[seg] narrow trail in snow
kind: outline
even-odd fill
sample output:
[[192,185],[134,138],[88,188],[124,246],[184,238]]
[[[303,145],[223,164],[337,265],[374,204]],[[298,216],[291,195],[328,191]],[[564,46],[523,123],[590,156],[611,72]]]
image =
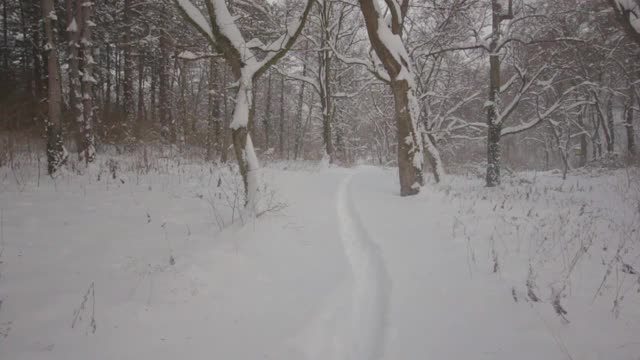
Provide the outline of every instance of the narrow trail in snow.
[[384,350],[386,324],[391,286],[384,262],[377,245],[370,238],[361,221],[350,194],[350,186],[354,173],[344,179],[340,185],[337,195],[337,211],[340,235],[353,275],[353,282],[351,291],[350,319],[344,323],[346,355],[349,360],[374,360],[382,358]]

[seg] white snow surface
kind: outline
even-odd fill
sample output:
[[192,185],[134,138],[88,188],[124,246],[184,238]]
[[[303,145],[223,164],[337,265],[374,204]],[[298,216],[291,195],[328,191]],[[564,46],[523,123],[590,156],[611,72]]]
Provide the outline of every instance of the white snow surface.
[[[275,163],[262,169],[263,182],[286,207],[246,221],[230,224],[232,195],[242,184],[227,169],[197,161],[175,160],[153,153],[147,161],[125,157],[99,158],[100,162],[80,175],[65,173],[52,180],[25,163],[15,171],[0,167],[0,359],[279,359],[283,360],[468,359],[635,359],[640,352],[640,279],[629,270],[640,268],[638,229],[640,184],[624,172],[576,175],[563,182],[557,173],[525,173],[506,179],[500,188],[485,189],[480,178],[449,175],[441,185],[427,185],[419,196],[400,198],[395,170],[366,167],[347,169],[304,163]],[[568,313],[563,320],[553,309],[554,294]],[[528,294],[529,287],[541,301],[533,302]]]

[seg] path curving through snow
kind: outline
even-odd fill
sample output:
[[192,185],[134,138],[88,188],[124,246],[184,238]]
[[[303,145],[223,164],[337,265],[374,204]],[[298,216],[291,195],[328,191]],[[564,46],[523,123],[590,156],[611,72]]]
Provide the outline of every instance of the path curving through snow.
[[388,310],[389,296],[391,287],[386,268],[378,247],[371,239],[361,221],[358,213],[354,206],[350,191],[351,180],[355,174],[350,174],[340,184],[337,195],[337,211],[340,236],[352,271],[353,277],[349,322],[346,326],[347,358],[351,360],[374,360],[382,358],[384,350],[386,322]]

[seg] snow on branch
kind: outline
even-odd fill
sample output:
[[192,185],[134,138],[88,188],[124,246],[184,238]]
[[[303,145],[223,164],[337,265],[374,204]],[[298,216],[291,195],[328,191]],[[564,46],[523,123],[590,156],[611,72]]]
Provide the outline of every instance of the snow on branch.
[[[542,66],[527,82],[525,79],[522,85],[518,92],[504,110],[499,112],[496,121],[496,125],[501,123],[510,116],[512,112],[516,109],[523,97],[529,90],[543,72],[543,71],[547,69],[547,66]],[[521,78],[526,79],[526,72],[521,74]]]
[[280,67],[276,66],[274,68],[280,75],[284,76],[289,79],[294,80],[301,81],[306,83],[313,87],[315,91],[319,93],[320,91],[320,86],[316,79],[310,77],[297,74],[290,74],[284,71],[280,68]]
[[[258,68],[256,70],[256,76],[258,76],[267,70],[270,66],[274,64],[284,56],[293,45],[302,31],[314,2],[313,0],[307,0],[306,5],[299,19],[296,20],[288,24],[286,32],[277,39],[265,47],[263,47],[263,50],[268,52],[267,56],[258,64]],[[220,1],[224,2],[224,0],[216,0]]]
[[200,32],[206,37],[209,42],[214,42],[214,38],[213,33],[211,27],[202,13],[197,7],[192,4],[190,0],[174,0],[178,7],[178,8],[183,14],[196,28]]
[[385,72],[379,71],[374,62],[372,58],[369,61],[359,58],[350,57],[342,54],[338,51],[335,48],[332,43],[327,43],[338,60],[345,64],[352,65],[358,65],[362,66],[379,80],[385,83],[389,83],[391,81],[389,75]]
[[627,35],[633,39],[640,46],[640,4],[635,0],[608,0],[615,13],[617,20],[622,26]]
[[536,116],[520,124],[503,128],[501,135],[503,136],[512,135],[526,131],[537,126],[549,118],[549,116],[562,107],[566,111],[571,110],[583,105],[592,103],[587,100],[579,100],[574,102],[567,106],[564,103],[566,96],[572,93],[581,86],[585,85],[583,82],[569,88],[559,95],[554,103],[541,113],[540,108],[536,99]]

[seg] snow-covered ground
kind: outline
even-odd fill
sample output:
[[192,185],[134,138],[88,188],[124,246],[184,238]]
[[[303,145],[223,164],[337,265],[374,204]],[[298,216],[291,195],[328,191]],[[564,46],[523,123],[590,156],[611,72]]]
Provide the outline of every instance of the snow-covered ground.
[[503,187],[486,189],[479,178],[450,175],[442,185],[428,185],[418,197],[400,198],[394,170],[369,167],[342,169],[306,163],[276,163],[263,170],[263,191],[272,210],[252,220],[239,216],[237,193],[241,188],[228,169],[189,160],[171,160],[150,154],[148,158],[102,157],[99,165],[79,175],[68,173],[53,179],[38,175],[32,160],[14,169],[0,168],[0,359],[280,359],[355,359],[637,359],[640,353],[640,182],[637,171],[576,175],[564,181],[554,173],[524,173],[506,179]]

